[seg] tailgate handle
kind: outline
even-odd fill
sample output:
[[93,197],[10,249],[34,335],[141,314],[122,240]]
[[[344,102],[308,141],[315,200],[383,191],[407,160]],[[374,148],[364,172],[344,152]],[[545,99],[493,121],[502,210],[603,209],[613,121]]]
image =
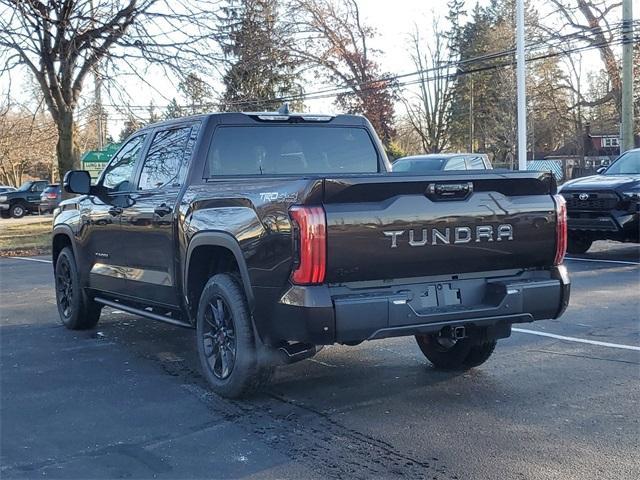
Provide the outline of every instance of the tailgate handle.
[[432,183],[428,185],[426,195],[434,199],[446,200],[459,199],[461,200],[467,198],[473,191],[473,182],[457,182],[455,183]]

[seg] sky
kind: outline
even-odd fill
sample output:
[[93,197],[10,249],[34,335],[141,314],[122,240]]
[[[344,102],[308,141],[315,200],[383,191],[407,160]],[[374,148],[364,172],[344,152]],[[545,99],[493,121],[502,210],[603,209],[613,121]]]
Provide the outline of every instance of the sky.
[[[432,35],[433,16],[441,16],[443,24],[447,11],[446,0],[360,0],[359,4],[364,23],[374,27],[379,35],[370,43],[372,47],[382,52],[378,58],[382,70],[398,74],[415,71],[407,47],[409,35],[417,26],[425,37]],[[163,107],[175,96],[181,104],[181,99],[176,91],[175,80],[164,77],[161,72],[151,69],[146,78],[153,88],[132,77],[122,81],[126,86],[126,90],[135,92],[130,104],[147,105],[151,102],[158,106]],[[124,122],[125,115],[116,111],[112,108],[108,108],[109,114],[108,134],[117,139]],[[307,108],[315,112],[336,113],[331,99],[306,101]],[[586,69],[602,68],[597,52],[591,51],[583,54],[583,63]],[[315,84],[311,81],[304,86],[307,92],[324,89],[327,85]],[[541,14],[546,15],[544,2],[533,0]],[[633,0],[635,19],[640,13],[640,0]],[[85,85],[85,98],[92,95],[92,84]],[[467,10],[471,12],[477,0],[467,0]],[[6,87],[8,78],[2,78],[0,82],[0,89]],[[146,111],[137,110],[134,112],[143,117],[148,116]],[[212,79],[211,83],[219,92],[219,83]],[[12,78],[13,84],[19,84],[20,78]],[[111,102],[104,92],[103,97],[105,103]],[[481,5],[487,4],[489,0],[478,0]],[[402,106],[398,105],[398,110],[402,111]]]

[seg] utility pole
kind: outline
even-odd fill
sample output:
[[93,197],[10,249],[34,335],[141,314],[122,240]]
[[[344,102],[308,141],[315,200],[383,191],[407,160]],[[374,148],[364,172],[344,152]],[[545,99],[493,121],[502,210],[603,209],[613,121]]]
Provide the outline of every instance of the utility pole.
[[474,129],[474,85],[473,76],[470,79],[470,107],[469,111],[470,119],[469,117],[470,131],[470,147],[469,152],[472,153],[474,152],[474,138],[475,134]]
[[102,81],[100,77],[97,64],[94,71],[95,88],[95,104],[97,129],[97,146],[98,150],[102,150],[104,146],[104,139],[103,112],[101,97],[101,91]]
[[516,73],[517,79],[517,138],[518,170],[526,170],[527,148],[526,103],[525,62],[525,53],[524,49],[525,45],[524,11],[525,9],[524,0],[516,0],[516,37],[517,69]]
[[632,0],[623,0],[623,9],[622,34],[623,38],[622,67],[622,122],[620,148],[620,154],[634,147],[633,108],[633,47],[633,27]]
[[[101,97],[101,93],[102,81],[99,72],[99,62],[94,65],[94,97],[96,120],[97,148],[98,150],[102,150],[104,146],[104,138],[103,113]],[[92,28],[95,24],[94,20],[96,13],[93,0],[90,0],[91,20]]]

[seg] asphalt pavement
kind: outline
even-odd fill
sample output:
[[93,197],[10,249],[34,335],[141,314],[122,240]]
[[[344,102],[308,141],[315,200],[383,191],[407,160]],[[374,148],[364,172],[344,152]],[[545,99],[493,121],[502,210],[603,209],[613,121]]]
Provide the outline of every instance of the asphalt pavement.
[[272,388],[245,402],[223,400],[210,393],[199,371],[193,332],[105,309],[97,330],[71,333],[59,324],[54,299],[52,268],[45,258],[0,260],[0,478],[299,478],[556,479],[640,479],[640,247],[599,242],[591,253],[567,262],[573,284],[570,308],[561,319],[520,325],[510,338],[500,341],[493,357],[484,365],[465,373],[441,373],[431,368],[411,338],[387,339],[349,347],[327,347],[314,358],[279,370]]

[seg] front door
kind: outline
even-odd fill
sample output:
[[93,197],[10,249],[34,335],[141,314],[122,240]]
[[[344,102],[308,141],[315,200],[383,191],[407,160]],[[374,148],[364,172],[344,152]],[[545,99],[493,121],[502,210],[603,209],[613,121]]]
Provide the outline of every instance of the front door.
[[136,191],[131,194],[131,205],[123,210],[122,217],[122,243],[127,246],[124,252],[128,269],[127,278],[129,293],[147,302],[175,307],[179,305],[177,269],[175,250],[176,205],[190,159],[193,142],[188,141],[197,135],[197,124],[187,124],[159,129],[154,132],[150,145],[136,177]]
[[82,274],[87,276],[89,288],[119,295],[126,295],[126,267],[124,251],[127,247],[122,241],[121,232],[121,213],[132,203],[130,199],[136,163],[144,147],[146,135],[142,134],[131,139],[118,151],[104,171],[95,188],[97,194],[86,196],[80,203],[81,227],[77,238],[83,247],[78,250],[85,253],[80,266]]

